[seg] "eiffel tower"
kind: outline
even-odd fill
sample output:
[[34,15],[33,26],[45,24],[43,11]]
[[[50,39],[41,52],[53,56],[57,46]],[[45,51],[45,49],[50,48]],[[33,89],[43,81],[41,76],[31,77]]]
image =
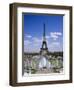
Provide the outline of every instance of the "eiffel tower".
[[43,37],[42,46],[40,50],[40,54],[45,55],[48,53],[48,49],[46,39],[46,35],[45,28],[45,24],[44,24]]

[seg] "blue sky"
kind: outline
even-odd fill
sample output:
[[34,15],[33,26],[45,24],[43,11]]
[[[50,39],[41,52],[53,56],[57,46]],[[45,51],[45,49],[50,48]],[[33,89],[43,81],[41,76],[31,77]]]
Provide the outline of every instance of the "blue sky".
[[24,51],[27,52],[39,52],[42,44],[42,41],[43,37],[42,39],[43,33],[43,24],[45,23],[46,36],[47,44],[49,51],[53,52],[56,51],[62,51],[63,49],[63,16],[61,15],[49,15],[35,14],[30,13],[26,14],[23,14],[23,17],[24,21],[23,19],[24,23],[24,27],[23,25],[24,29]]

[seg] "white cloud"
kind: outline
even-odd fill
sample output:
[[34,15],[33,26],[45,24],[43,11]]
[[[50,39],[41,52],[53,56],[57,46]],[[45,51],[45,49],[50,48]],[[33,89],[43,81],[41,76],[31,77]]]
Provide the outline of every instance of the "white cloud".
[[63,34],[60,32],[51,32],[51,34],[57,35],[61,36]]
[[29,52],[38,52],[39,51],[41,46],[42,40],[41,38],[34,37],[33,39],[33,36],[31,40],[26,39],[28,40],[24,40],[24,51]]
[[28,45],[32,43],[28,40],[24,40],[24,45]]
[[60,32],[56,32],[56,36],[57,35],[61,36],[63,34]]
[[57,41],[50,43],[48,46],[49,51],[53,51],[51,52],[58,51],[62,51],[63,49],[62,48],[62,44],[61,46],[60,42],[55,42]]
[[50,37],[51,36],[46,36],[46,39],[49,39]]
[[56,46],[54,45],[58,46],[61,44],[58,42],[53,42],[52,45],[53,45]]
[[60,36],[63,34],[60,32],[50,32],[50,37],[54,39],[52,40],[57,40],[59,37]]
[[54,39],[55,41],[58,37],[58,36],[52,33],[50,33],[50,37]]
[[42,41],[42,39],[40,38],[34,37],[33,40],[35,43],[41,43]]
[[49,44],[49,48],[60,47],[60,42],[53,42]]
[[32,38],[32,36],[28,34],[25,34],[25,37],[30,38]]

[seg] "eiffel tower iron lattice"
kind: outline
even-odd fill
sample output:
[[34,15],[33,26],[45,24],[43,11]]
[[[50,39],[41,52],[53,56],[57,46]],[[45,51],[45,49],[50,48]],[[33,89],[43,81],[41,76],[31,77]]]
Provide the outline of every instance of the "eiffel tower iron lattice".
[[43,37],[42,46],[40,50],[41,55],[42,54],[44,54],[48,53],[48,49],[46,39],[46,34],[45,27],[45,23],[43,27],[44,27],[43,33]]

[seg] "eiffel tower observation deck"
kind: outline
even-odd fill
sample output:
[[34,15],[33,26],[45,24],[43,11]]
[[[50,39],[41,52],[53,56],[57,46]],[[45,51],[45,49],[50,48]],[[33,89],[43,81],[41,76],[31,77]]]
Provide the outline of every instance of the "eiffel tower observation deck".
[[48,53],[48,49],[47,45],[46,36],[45,23],[43,26],[44,30],[43,28],[43,36],[42,47],[40,49],[40,54],[44,55]]

